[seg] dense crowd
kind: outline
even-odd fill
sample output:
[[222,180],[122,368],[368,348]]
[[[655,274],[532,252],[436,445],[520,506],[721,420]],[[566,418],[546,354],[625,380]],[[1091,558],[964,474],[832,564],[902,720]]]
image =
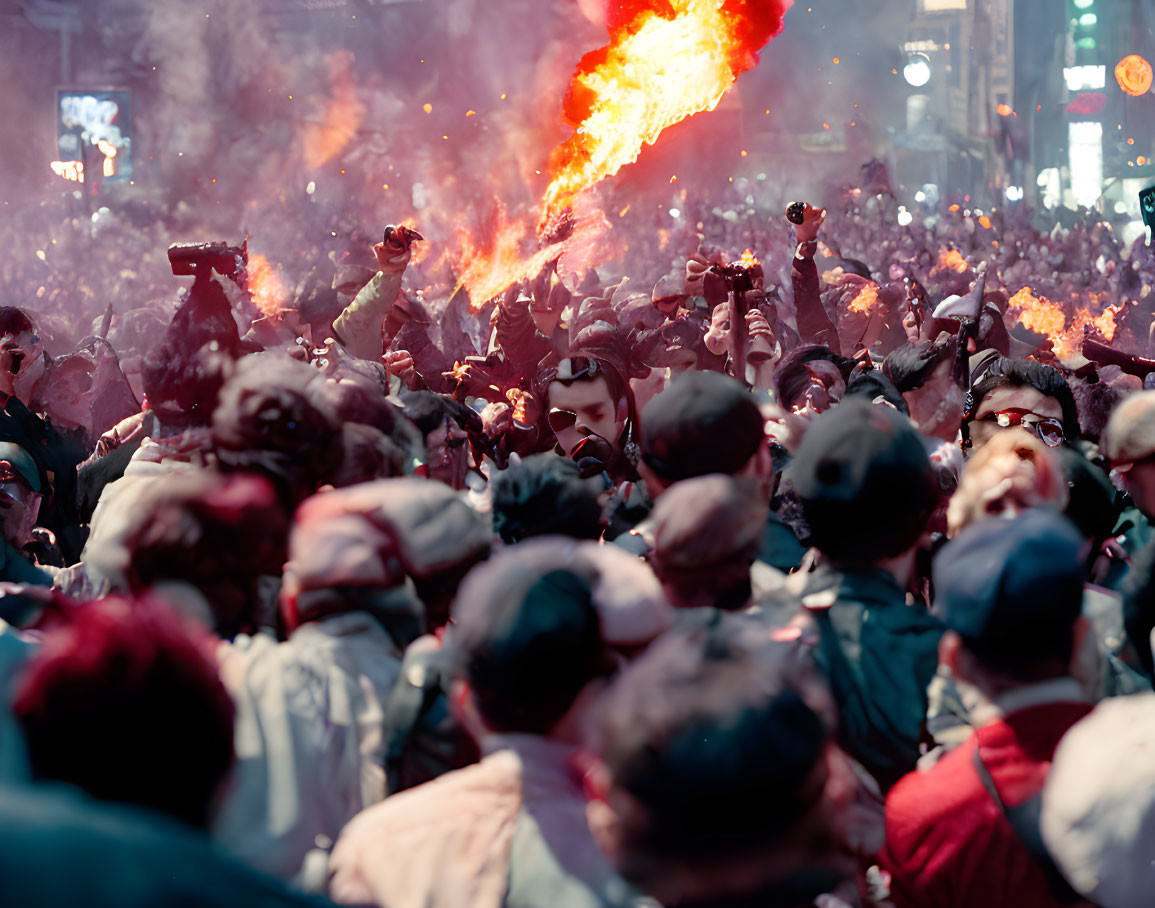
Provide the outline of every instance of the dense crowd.
[[135,232],[110,213],[59,227],[60,252],[8,260],[0,318],[0,677],[0,896],[5,904],[175,905],[584,906],[1141,906],[1155,883],[1155,667],[1155,423],[1154,258],[1089,213],[1046,228],[1021,207],[982,212],[965,197],[900,210],[877,161],[824,209],[801,203],[768,213],[758,183],[736,185],[725,209],[687,195],[614,264],[576,275],[556,260],[491,301],[472,301],[414,228],[388,226],[382,239],[307,240],[287,298],[270,307],[247,249],[218,243],[166,247],[159,226]]

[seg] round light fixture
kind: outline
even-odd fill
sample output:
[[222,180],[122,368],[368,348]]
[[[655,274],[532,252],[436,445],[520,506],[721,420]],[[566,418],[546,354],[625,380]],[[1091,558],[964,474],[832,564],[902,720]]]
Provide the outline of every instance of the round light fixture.
[[932,73],[930,61],[926,54],[917,53],[909,56],[903,71],[904,78],[909,85],[917,88],[925,86],[930,80]]

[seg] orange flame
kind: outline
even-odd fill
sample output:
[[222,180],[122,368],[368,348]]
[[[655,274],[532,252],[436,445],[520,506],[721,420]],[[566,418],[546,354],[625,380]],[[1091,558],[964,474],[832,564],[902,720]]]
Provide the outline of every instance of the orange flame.
[[848,311],[856,313],[865,313],[870,311],[875,305],[878,299],[878,285],[873,282],[869,282],[862,287],[854,298],[848,305]]
[[941,248],[938,257],[938,267],[942,269],[948,269],[953,270],[960,274],[966,272],[969,266],[966,260],[957,249],[949,248]]
[[352,55],[348,52],[337,52],[328,57],[333,93],[325,108],[321,122],[307,124],[304,135],[304,154],[307,167],[312,168],[320,167],[340,154],[355,136],[364,118],[365,108],[358,97],[351,71]]
[[610,44],[585,56],[572,80],[565,113],[576,133],[553,152],[550,171],[553,178],[544,194],[541,221],[543,225],[572,202],[578,194],[637,160],[645,144],[653,145],[665,129],[694,114],[715,108],[738,75],[757,64],[756,52],[783,28],[783,15],[793,0],[621,0],[611,8]]
[[250,253],[247,266],[248,286],[252,302],[265,318],[274,318],[279,314],[283,303],[286,298],[286,293],[280,276],[264,255]]
[[750,268],[759,265],[759,261],[751,249],[746,249],[742,254],[739,260],[740,265],[745,268]]
[[1019,323],[1030,330],[1048,336],[1056,356],[1062,359],[1068,359],[1081,350],[1085,327],[1090,327],[1101,333],[1105,340],[1112,340],[1117,329],[1116,316],[1123,308],[1123,303],[1107,307],[1098,315],[1093,315],[1088,307],[1082,306],[1077,308],[1069,326],[1065,311],[1061,304],[1035,295],[1029,287],[1023,287],[1009,299],[1008,314],[1012,324]]

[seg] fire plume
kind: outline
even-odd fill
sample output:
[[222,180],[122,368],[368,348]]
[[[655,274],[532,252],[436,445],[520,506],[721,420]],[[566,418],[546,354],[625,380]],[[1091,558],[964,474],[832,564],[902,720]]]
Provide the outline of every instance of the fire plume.
[[1023,287],[1009,299],[1008,314],[1012,324],[1019,323],[1030,330],[1050,337],[1055,355],[1061,359],[1068,359],[1081,349],[1085,328],[1097,330],[1107,342],[1113,339],[1116,329],[1116,316],[1124,304],[1106,307],[1099,315],[1093,315],[1089,307],[1081,306],[1076,309],[1069,325],[1065,310],[1061,304],[1035,295],[1029,287]]
[[544,194],[541,219],[543,224],[572,203],[578,194],[636,161],[644,145],[653,145],[665,129],[692,115],[715,108],[738,75],[757,64],[757,51],[782,30],[783,16],[793,0],[620,0],[610,6],[610,44],[584,56],[571,83],[564,114],[576,133],[553,152],[550,169],[551,180]]
[[328,58],[333,93],[324,110],[321,121],[307,124],[304,136],[304,155],[306,165],[310,168],[317,168],[327,163],[341,153],[355,136],[364,118],[365,108],[358,96],[351,70],[351,55],[347,52],[337,52]]
[[253,303],[265,318],[274,318],[280,313],[286,294],[283,283],[280,276],[265,256],[258,254],[249,254],[247,272],[248,288]]
[[878,299],[878,285],[873,282],[868,282],[859,290],[854,299],[849,302],[848,307],[848,311],[856,313],[865,313],[873,309]]

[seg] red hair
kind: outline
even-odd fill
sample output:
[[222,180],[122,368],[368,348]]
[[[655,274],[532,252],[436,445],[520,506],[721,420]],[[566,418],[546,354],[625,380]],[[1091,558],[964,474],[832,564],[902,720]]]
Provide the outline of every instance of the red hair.
[[23,728],[34,776],[72,783],[98,798],[152,808],[199,827],[206,827],[213,798],[232,764],[234,706],[218,675],[209,634],[181,617],[156,598],[109,598],[77,607],[66,620],[47,631],[42,648],[21,677],[12,708]]

